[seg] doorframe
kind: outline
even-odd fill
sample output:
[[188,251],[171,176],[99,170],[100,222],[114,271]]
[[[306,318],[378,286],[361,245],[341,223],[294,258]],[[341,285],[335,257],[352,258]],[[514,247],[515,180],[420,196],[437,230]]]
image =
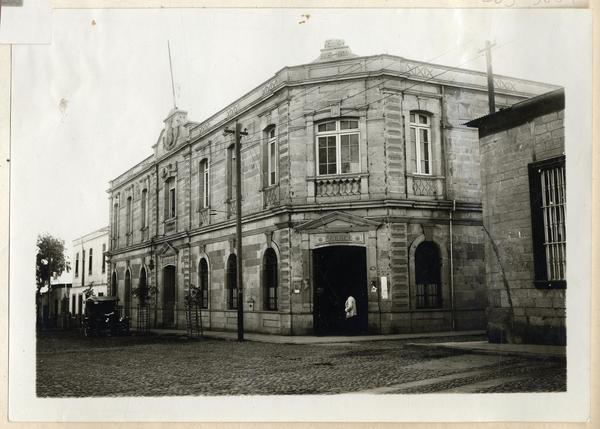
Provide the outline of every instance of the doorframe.
[[177,316],[176,312],[177,306],[177,291],[178,287],[177,274],[177,265],[171,262],[162,264],[161,271],[162,274],[161,279],[161,288],[162,295],[161,304],[162,308],[161,315],[161,321],[164,326],[164,321],[165,303],[164,299],[165,295],[164,291],[165,289],[165,270],[169,267],[173,267],[174,273],[174,283],[173,306],[173,326],[177,328]]
[[312,325],[313,334],[316,334],[315,329],[315,295],[316,291],[314,273],[315,273],[314,266],[314,252],[323,249],[333,247],[356,247],[363,248],[365,252],[365,271],[366,275],[365,282],[367,302],[366,305],[366,327],[367,333],[369,326],[369,302],[371,302],[370,298],[371,294],[369,292],[370,277],[369,260],[369,250],[370,246],[365,243],[330,243],[330,244],[311,247],[309,250],[309,270],[311,274],[310,280],[311,308],[313,327]]

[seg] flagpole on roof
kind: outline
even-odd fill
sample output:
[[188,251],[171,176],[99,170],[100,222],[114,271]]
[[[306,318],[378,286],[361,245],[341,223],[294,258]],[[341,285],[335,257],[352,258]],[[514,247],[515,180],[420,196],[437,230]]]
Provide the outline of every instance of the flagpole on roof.
[[169,60],[170,70],[171,81],[172,87],[173,105],[175,109],[177,109],[175,96],[174,83],[173,75],[172,62],[171,58],[170,43],[167,39],[168,49]]

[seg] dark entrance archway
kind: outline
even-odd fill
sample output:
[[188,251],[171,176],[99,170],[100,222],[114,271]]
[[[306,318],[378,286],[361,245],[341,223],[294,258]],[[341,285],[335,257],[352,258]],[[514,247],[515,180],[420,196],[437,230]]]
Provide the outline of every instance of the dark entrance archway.
[[147,281],[146,271],[145,267],[141,267],[138,286],[138,300],[139,305],[143,305],[142,306],[146,304],[148,292]]
[[163,268],[163,287],[162,302],[163,306],[162,315],[163,327],[167,328],[174,326],[175,293],[176,283],[176,266],[170,265]]
[[[314,331],[316,335],[331,335],[366,334],[368,325],[368,288],[366,260],[366,248],[354,246],[331,246],[313,250],[314,309],[313,316]],[[357,315],[352,330],[345,316],[344,305],[349,294],[355,298],[357,305]]]
[[415,266],[416,294],[416,309],[427,309],[440,308],[443,306],[441,284],[441,260],[439,248],[433,241],[423,241],[417,248],[415,254]]
[[124,310],[124,315],[130,317],[131,315],[131,274],[129,268],[126,272],[125,276],[124,293],[124,304],[123,302]]

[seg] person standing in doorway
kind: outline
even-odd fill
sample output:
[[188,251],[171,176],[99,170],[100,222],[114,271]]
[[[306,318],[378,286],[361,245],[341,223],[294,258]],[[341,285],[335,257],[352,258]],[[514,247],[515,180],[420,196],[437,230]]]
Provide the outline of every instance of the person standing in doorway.
[[356,325],[357,317],[356,300],[351,294],[347,299],[345,303],[345,309],[347,325],[347,333],[351,335],[356,335]]

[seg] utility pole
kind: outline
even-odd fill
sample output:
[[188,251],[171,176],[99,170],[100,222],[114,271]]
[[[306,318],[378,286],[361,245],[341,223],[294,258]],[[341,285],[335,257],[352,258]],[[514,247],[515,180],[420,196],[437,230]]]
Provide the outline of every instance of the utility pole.
[[235,122],[235,130],[231,130],[227,128],[223,131],[225,135],[231,134],[235,134],[235,158],[236,180],[236,252],[237,256],[236,260],[237,264],[236,271],[237,301],[237,317],[238,341],[244,341],[243,306],[243,287],[242,264],[242,217],[241,202],[242,198],[241,187],[241,137],[248,135],[247,129],[241,130],[241,124]]
[[496,44],[486,40],[486,47],[482,50],[479,51],[479,53],[485,52],[486,56],[487,70],[488,96],[489,112],[490,114],[495,113],[495,101],[494,84],[492,67],[491,48]]

